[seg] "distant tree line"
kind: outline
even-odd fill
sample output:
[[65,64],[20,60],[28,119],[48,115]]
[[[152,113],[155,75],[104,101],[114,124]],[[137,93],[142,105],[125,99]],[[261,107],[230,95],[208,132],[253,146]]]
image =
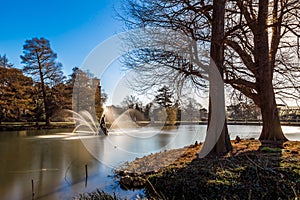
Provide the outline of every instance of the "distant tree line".
[[[106,95],[101,94],[100,80],[89,73],[83,71],[76,67],[73,70],[72,74],[67,77],[62,73],[62,64],[57,61],[57,54],[53,52],[50,46],[50,42],[44,38],[34,38],[26,41],[23,47],[23,54],[21,57],[23,68],[21,69],[15,68],[13,64],[9,62],[6,55],[0,55],[0,123],[9,121],[38,122],[45,121],[47,126],[52,121],[64,121],[71,114],[67,112],[62,112],[66,109],[72,109],[72,102],[77,106],[75,110],[80,109],[88,109],[87,105],[81,103],[84,99],[79,100],[79,93],[81,92],[80,97],[90,98],[91,95],[83,94],[89,92],[92,96],[94,103],[93,108],[99,118],[103,112],[102,103],[106,99]],[[74,92],[77,96],[73,99],[73,92],[74,84],[81,84],[82,91]],[[92,82],[92,85],[87,85]]]
[[[163,86],[157,90],[154,94],[153,100],[149,103],[143,105],[143,102],[139,100],[139,98],[133,95],[129,95],[125,97],[121,103],[121,107],[114,107],[114,111],[118,110],[118,115],[129,110],[130,117],[135,121],[157,121],[164,122],[168,125],[173,125],[182,121],[197,121],[201,120],[201,112],[207,113],[207,110],[203,108],[201,104],[197,102],[197,100],[193,98],[189,97],[180,100],[176,100],[174,92],[169,88],[167,86]],[[108,119],[111,123],[114,119],[108,112]]]

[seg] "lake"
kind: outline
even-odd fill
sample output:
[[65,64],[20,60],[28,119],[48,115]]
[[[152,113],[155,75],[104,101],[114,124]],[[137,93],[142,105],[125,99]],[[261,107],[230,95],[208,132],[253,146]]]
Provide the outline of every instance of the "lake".
[[[93,191],[97,188],[111,193],[115,192],[123,197],[130,199],[143,191],[124,191],[119,188],[117,181],[113,177],[113,169],[127,161],[131,161],[138,157],[168,149],[184,147],[192,143],[203,141],[205,137],[206,125],[183,125],[167,130],[162,130],[151,127],[147,127],[134,129],[124,129],[112,130],[109,136],[78,135],[72,134],[72,130],[58,130],[20,131],[0,132],[0,200],[32,199],[32,179],[34,186],[34,199],[70,199],[80,193],[89,192]],[[242,138],[258,138],[259,134],[262,126],[234,125],[229,125],[230,138],[233,139],[238,135]],[[292,126],[282,126],[286,136],[289,140],[300,140],[300,127]],[[86,179],[85,165],[87,165],[88,173],[87,186]]]

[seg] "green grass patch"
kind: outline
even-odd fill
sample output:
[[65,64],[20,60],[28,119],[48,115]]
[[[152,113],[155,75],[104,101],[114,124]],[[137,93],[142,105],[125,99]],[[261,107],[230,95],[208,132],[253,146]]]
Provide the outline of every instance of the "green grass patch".
[[280,148],[276,148],[266,147],[262,147],[260,150],[261,152],[266,153],[281,153],[282,151],[282,149]]

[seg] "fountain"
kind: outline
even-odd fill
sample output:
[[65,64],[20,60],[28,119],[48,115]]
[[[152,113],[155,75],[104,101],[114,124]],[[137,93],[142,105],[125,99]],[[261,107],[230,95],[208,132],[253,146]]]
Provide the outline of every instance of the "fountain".
[[93,135],[97,135],[101,132],[101,128],[100,127],[99,122],[97,122],[89,112],[85,110],[79,111],[79,113],[76,112],[71,110],[67,110],[73,114],[73,117],[69,118],[75,120],[76,124],[76,125],[72,133],[88,134],[88,135],[92,134]]
[[[69,118],[73,120],[76,122],[76,126],[73,131],[72,133],[77,133],[90,135],[90,134],[94,135],[98,135],[103,132],[101,129],[99,122],[94,119],[90,112],[84,110],[77,112],[70,110],[67,111],[71,112],[74,116]],[[112,129],[116,130],[120,130],[124,131],[126,129],[135,129],[140,127],[136,121],[137,117],[142,115],[142,113],[133,109],[129,109],[116,117],[108,129],[108,131],[111,131]]]

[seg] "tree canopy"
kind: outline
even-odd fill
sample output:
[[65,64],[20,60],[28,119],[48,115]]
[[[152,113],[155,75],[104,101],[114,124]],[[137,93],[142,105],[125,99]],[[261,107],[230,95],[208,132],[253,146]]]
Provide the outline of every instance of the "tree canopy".
[[0,86],[0,122],[6,120],[15,121],[28,119],[28,116],[32,115],[35,103],[33,98],[31,95],[34,89],[33,86],[33,82],[31,78],[24,76],[21,70],[12,67],[8,68],[0,67],[0,81],[1,79]]

